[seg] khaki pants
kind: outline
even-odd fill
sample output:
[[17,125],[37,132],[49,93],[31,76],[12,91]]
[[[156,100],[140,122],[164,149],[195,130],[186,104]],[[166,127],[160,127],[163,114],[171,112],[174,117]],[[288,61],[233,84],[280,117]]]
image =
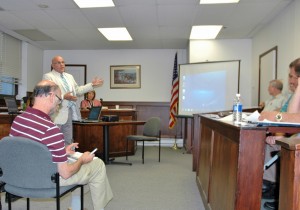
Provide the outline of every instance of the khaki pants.
[[77,184],[88,184],[90,189],[94,210],[96,210],[103,209],[107,204],[113,197],[113,194],[106,174],[106,170],[105,165],[102,160],[98,159],[96,159],[87,164],[82,165],[79,171],[71,177],[67,179],[60,178],[60,184],[61,186],[65,186]]

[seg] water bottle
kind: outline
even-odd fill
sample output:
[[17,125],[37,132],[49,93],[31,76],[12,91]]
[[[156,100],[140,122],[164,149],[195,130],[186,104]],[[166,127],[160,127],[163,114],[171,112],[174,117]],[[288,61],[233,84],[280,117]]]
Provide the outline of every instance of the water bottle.
[[233,109],[233,122],[241,122],[242,120],[242,105],[241,100],[239,92],[237,95],[236,93],[236,96],[234,100]]

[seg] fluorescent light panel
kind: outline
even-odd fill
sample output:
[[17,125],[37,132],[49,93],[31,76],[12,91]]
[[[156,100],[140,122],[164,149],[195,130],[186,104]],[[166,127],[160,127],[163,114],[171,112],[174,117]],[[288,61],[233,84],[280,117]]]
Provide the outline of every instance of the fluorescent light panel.
[[207,25],[203,26],[193,26],[191,32],[190,36],[190,40],[193,39],[215,39],[222,28],[224,26],[220,25]]
[[115,6],[112,0],[74,0],[75,3],[81,8],[87,8],[104,7],[113,7]]
[[118,28],[98,28],[99,31],[110,41],[132,41],[132,39],[126,28],[122,27]]
[[241,0],[200,0],[200,2],[198,3],[203,4],[218,4],[233,3],[237,3]]

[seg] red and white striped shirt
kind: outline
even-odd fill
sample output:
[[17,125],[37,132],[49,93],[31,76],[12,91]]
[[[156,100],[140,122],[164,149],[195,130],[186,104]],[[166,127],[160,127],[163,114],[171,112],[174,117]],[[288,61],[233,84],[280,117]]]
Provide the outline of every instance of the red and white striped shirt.
[[28,138],[42,143],[47,146],[52,155],[52,160],[54,163],[65,162],[67,161],[67,158],[63,133],[61,132],[57,125],[55,125],[49,116],[40,110],[28,107],[25,112],[15,118],[12,124],[10,132],[10,136],[19,136]]

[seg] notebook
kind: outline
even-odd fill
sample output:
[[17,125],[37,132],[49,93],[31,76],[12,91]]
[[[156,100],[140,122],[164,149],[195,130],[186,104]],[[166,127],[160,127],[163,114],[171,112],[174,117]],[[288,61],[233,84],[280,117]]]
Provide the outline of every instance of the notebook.
[[16,101],[17,100],[13,97],[4,97],[5,102],[8,109],[8,113],[11,114],[19,114],[22,112],[19,112],[18,107]]
[[102,106],[95,106],[97,107],[93,107],[91,108],[87,119],[82,119],[81,123],[82,122],[99,122],[100,117],[101,113]]

